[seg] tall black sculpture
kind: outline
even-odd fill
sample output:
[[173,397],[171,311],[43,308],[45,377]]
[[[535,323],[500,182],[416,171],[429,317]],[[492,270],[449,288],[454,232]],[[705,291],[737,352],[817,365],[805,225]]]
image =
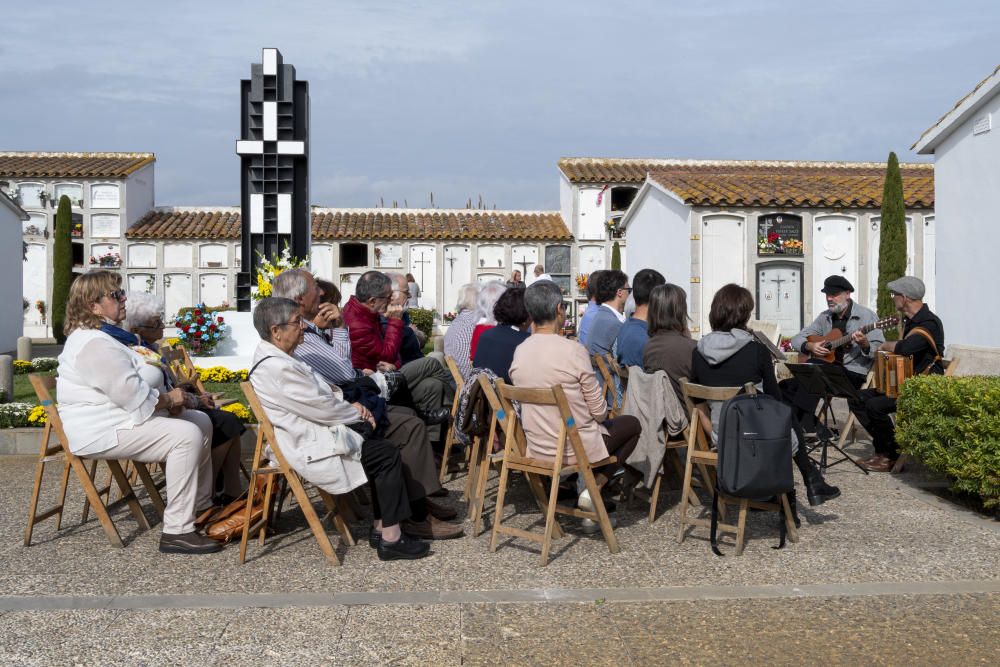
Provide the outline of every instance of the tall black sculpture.
[[269,258],[280,253],[288,244],[294,257],[303,258],[310,254],[311,226],[309,203],[308,158],[309,100],[308,82],[296,80],[294,66],[284,64],[278,49],[264,48],[261,64],[251,64],[251,79],[241,81],[241,137],[236,143],[236,152],[241,157],[242,265],[237,280],[237,307],[239,311],[249,311],[251,306],[251,287],[256,285],[258,252]]

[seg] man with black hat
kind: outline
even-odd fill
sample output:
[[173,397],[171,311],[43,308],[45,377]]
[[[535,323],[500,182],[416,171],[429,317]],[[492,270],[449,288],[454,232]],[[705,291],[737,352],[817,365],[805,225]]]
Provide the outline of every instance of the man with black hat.
[[[859,330],[878,321],[875,312],[852,301],[853,286],[843,275],[833,275],[826,278],[821,292],[825,294],[828,308],[791,340],[792,347],[805,355],[811,355],[810,362],[822,363],[821,357],[831,352],[827,342],[808,342],[809,336],[827,336],[835,328],[852,339],[843,352],[842,364],[846,374],[858,390],[865,382],[875,357],[876,352],[885,340],[883,332],[876,328],[866,334]],[[815,414],[820,398],[803,391],[795,379],[780,382],[784,400],[790,404],[804,431],[809,432],[816,430]]]
[[[942,322],[922,301],[925,291],[924,283],[914,276],[904,276],[888,283],[887,287],[896,308],[903,316],[904,330],[902,339],[882,344],[881,349],[885,352],[913,356],[913,374],[940,374],[944,372],[940,362],[944,351],[944,335]],[[874,388],[861,392],[861,401],[851,402],[851,408],[858,420],[872,437],[875,454],[858,462],[869,471],[880,472],[891,471],[899,454],[894,432],[895,428],[890,415],[896,412],[896,399],[888,397]]]

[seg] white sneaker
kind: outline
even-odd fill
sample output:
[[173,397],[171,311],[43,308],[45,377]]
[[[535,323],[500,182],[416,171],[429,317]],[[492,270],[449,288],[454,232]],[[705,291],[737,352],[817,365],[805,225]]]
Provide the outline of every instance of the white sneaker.
[[589,489],[585,489],[578,497],[578,508],[587,511],[594,511],[594,506],[589,493]]
[[[598,522],[590,519],[584,518],[581,524],[582,532],[586,534],[593,534],[600,531],[600,526]],[[609,516],[609,522],[613,530],[617,525],[617,519],[613,516]]]

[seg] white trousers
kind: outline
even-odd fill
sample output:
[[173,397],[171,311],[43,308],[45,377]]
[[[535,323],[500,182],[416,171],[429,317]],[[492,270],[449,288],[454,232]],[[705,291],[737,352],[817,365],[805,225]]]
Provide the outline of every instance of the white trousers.
[[211,422],[207,415],[197,411],[186,410],[176,417],[170,417],[164,412],[158,412],[144,423],[131,429],[117,431],[118,445],[102,452],[94,458],[117,459],[132,459],[145,463],[165,462],[167,500],[163,520],[163,534],[179,534],[195,531],[194,522],[197,510],[211,507],[212,500]]

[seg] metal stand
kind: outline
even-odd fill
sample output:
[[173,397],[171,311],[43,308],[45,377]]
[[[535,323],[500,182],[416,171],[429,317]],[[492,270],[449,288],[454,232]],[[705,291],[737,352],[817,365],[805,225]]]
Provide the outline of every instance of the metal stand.
[[[849,462],[867,475],[868,471],[854,459],[834,440],[830,422],[832,418],[832,402],[833,398],[855,399],[860,396],[841,366],[826,364],[786,364],[788,369],[806,392],[822,399],[817,431],[819,442],[808,448],[811,455],[818,449],[820,450],[818,465],[824,471],[840,463]],[[832,462],[829,461],[828,451],[832,446],[842,457]]]

